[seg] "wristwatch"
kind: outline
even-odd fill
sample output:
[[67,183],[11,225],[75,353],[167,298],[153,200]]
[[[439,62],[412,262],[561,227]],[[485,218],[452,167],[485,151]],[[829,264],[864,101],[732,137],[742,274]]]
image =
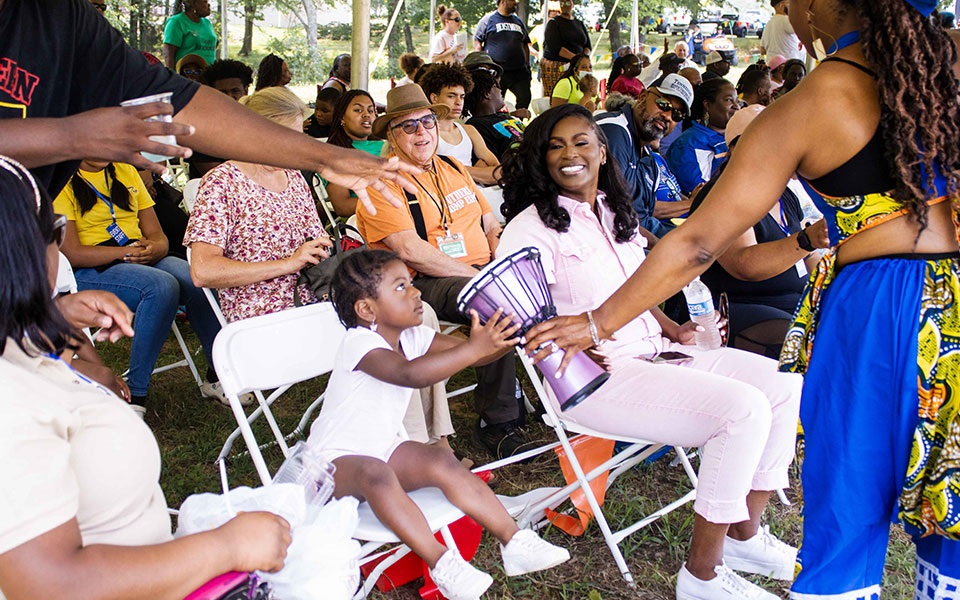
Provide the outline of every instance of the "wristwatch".
[[813,252],[816,248],[811,242],[807,234],[808,226],[806,227],[798,233],[797,240],[800,248],[808,252]]

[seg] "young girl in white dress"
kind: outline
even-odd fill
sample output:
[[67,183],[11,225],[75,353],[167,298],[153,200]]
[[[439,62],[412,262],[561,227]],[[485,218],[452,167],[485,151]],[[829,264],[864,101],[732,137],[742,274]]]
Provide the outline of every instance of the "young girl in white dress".
[[435,539],[424,516],[406,492],[426,487],[439,487],[449,501],[482,525],[500,541],[506,575],[513,576],[553,567],[570,559],[567,550],[547,543],[531,530],[520,530],[488,486],[461,464],[449,450],[408,440],[402,422],[412,390],[444,380],[466,367],[492,362],[516,346],[514,319],[499,310],[484,327],[474,312],[469,341],[444,335],[422,325],[422,303],[405,264],[392,252],[374,250],[352,254],[339,266],[332,283],[333,302],[341,321],[348,328],[327,388],[327,396],[318,419],[313,423],[308,442],[336,465],[335,497],[353,496],[367,501],[376,516],[429,565],[432,578],[443,595],[452,600],[476,600],[493,582],[489,575],[476,569]]

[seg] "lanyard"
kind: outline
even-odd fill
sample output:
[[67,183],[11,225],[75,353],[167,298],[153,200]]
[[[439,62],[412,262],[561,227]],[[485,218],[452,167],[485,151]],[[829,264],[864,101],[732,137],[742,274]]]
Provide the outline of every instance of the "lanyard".
[[[108,206],[113,224],[116,224],[116,220],[114,206],[112,202],[98,190],[95,187],[91,182],[81,176],[79,177],[86,183],[99,199],[103,201]],[[110,189],[110,185],[106,169],[104,169],[104,178],[107,189]]]
[[[442,225],[446,234],[449,235],[448,216],[448,208],[445,198],[442,193],[437,175],[434,170],[427,170],[430,174],[439,195],[442,201],[442,204],[419,180],[415,175],[414,179],[419,187],[423,190],[436,206],[441,215]],[[434,162],[434,169],[437,167]]]
[[842,35],[828,50],[828,54],[832,55],[834,53],[842,49],[857,43],[860,39],[860,31],[854,30]]
[[789,224],[784,211],[783,203],[782,199],[778,200],[779,208],[779,216],[778,225],[779,227],[786,237],[790,236]]

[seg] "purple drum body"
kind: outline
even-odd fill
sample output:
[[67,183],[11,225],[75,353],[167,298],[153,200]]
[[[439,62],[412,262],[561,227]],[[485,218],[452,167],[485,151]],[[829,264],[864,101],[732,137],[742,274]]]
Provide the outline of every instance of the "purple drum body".
[[[464,287],[458,297],[458,309],[469,318],[469,310],[476,310],[482,323],[486,323],[499,308],[503,308],[506,314],[513,312],[522,325],[517,335],[523,335],[536,324],[558,316],[540,260],[540,251],[534,247],[527,247],[519,250],[488,265]],[[609,374],[582,352],[575,355],[561,378],[554,377],[563,358],[563,352],[555,352],[536,365],[554,392],[563,411],[579,404],[597,389],[609,378]]]

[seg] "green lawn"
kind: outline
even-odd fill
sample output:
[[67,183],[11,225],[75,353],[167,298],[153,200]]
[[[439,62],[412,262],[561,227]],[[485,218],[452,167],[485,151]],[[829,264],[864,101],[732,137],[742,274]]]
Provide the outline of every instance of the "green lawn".
[[[638,585],[633,591],[622,580],[594,523],[584,536],[576,539],[554,529],[546,532],[547,539],[570,548],[573,560],[549,572],[508,579],[503,575],[496,542],[486,535],[474,563],[493,574],[496,581],[487,598],[517,599],[540,598],[605,600],[634,598],[672,600],[675,576],[683,560],[692,529],[693,513],[689,504],[625,540],[621,545]],[[161,483],[170,506],[176,507],[191,493],[220,491],[215,461],[222,444],[235,425],[231,412],[214,401],[202,399],[187,370],[176,369],[153,377],[146,419],[159,440],[163,464]],[[678,497],[685,488],[682,468],[669,466],[669,459],[637,468],[618,479],[606,497],[607,516],[614,530],[632,522],[655,506]],[[563,484],[555,456],[549,453],[528,464],[500,469],[492,486],[498,494],[517,495],[535,488]],[[904,534],[895,526],[888,561],[884,598],[899,600],[913,597],[913,550]],[[454,424],[462,434],[451,441],[455,448],[481,465],[493,459],[470,439],[473,425],[472,402],[468,394],[450,401]],[[301,413],[322,388],[322,381],[296,386],[274,409],[285,432],[293,428]],[[787,507],[774,500],[765,517],[775,534],[794,545],[799,542],[801,521],[797,505]],[[231,486],[258,484],[249,458],[241,456],[229,461]],[[109,364],[119,371],[125,370],[130,342],[98,346]],[[416,599],[418,584],[411,584],[388,594],[374,593],[371,598]],[[552,432],[531,416],[528,434],[545,443],[551,440]],[[176,360],[178,349],[171,335],[158,364]],[[452,379],[447,389],[456,389],[474,378],[471,369]],[[773,592],[786,599],[789,586],[755,579]],[[187,323],[179,323],[192,349],[199,347]],[[275,449],[265,451],[273,469],[278,466],[280,453]],[[202,373],[206,363],[200,351],[194,357]],[[799,494],[795,481],[787,496],[796,500]],[[269,433],[259,427],[258,439],[267,441]],[[245,447],[241,439],[234,450],[242,453]],[[322,335],[317,335],[317,344],[324,343]]]

